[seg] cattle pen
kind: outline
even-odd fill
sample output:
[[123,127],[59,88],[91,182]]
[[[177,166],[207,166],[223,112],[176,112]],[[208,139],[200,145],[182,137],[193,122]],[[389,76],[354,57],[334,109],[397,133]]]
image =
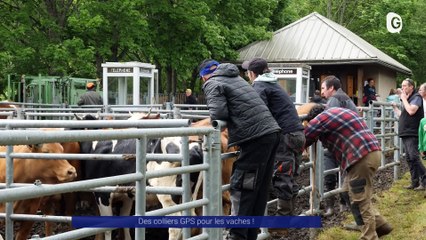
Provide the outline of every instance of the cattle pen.
[[[220,180],[220,148],[216,147],[220,144],[219,130],[214,128],[188,128],[189,121],[184,119],[169,119],[134,121],[120,120],[76,121],[70,119],[76,114],[93,113],[102,118],[118,119],[129,116],[129,111],[149,111],[161,114],[163,118],[183,118],[200,119],[209,116],[205,106],[196,106],[201,110],[184,110],[185,105],[169,104],[164,105],[134,106],[100,106],[92,108],[65,107],[54,105],[32,106],[9,110],[8,116],[9,120],[0,121],[0,128],[4,129],[0,138],[0,145],[14,145],[56,142],[88,141],[136,138],[138,150],[135,156],[137,164],[137,171],[131,174],[103,179],[88,180],[50,185],[18,184],[7,180],[0,191],[0,202],[8,202],[5,214],[0,212],[0,217],[6,219],[6,239],[13,239],[13,221],[19,220],[71,222],[71,216],[48,216],[13,214],[11,202],[19,200],[73,191],[113,191],[115,187],[106,187],[124,183],[135,182],[136,199],[135,203],[136,209],[135,216],[160,216],[183,211],[183,215],[190,216],[189,209],[202,206],[206,216],[215,216],[222,215],[221,194],[218,192],[228,190],[229,186],[221,186]],[[360,112],[381,143],[383,152],[381,168],[394,167],[394,179],[399,178],[400,152],[401,144],[397,134],[397,119],[393,117],[390,104],[381,102],[372,102],[369,107],[361,107]],[[325,171],[322,164],[323,148],[318,144],[310,148],[310,159],[301,163],[301,168],[310,170],[310,185],[300,189],[299,195],[310,193],[311,207],[302,213],[302,215],[317,215],[321,213],[320,206],[321,201],[342,191],[340,179],[338,188],[330,192],[324,192],[323,185],[324,174],[339,173],[339,168]],[[152,138],[170,137],[180,136],[185,147],[180,155],[146,153],[147,139]],[[145,212],[145,193],[182,194],[182,203],[170,208]],[[53,155],[13,153],[10,147],[6,153],[0,153],[0,157],[9,161],[8,174],[11,175],[11,163],[13,158],[54,158],[88,160],[105,158],[101,155],[61,154],[57,156]],[[188,137],[192,135],[204,135],[203,152],[204,160],[202,164],[188,166]],[[146,186],[145,179],[178,174],[183,174],[183,187],[166,187],[155,189]],[[188,173],[203,170],[203,198],[190,202]],[[108,230],[93,228],[89,229],[83,228],[41,239],[75,239],[96,234]],[[162,161],[181,161],[181,167],[157,172],[146,172],[146,162],[151,160]],[[205,228],[201,235],[191,237],[189,229],[183,229],[182,234],[183,239],[222,239],[222,228]],[[122,128],[114,130],[66,130],[58,132],[45,132],[38,128]],[[136,228],[135,239],[144,239],[144,228]],[[257,239],[267,239],[270,235],[267,229],[262,229]],[[120,160],[123,156],[116,155],[113,159]],[[224,127],[223,123],[217,123],[218,128]],[[272,200],[267,204],[274,204],[276,200]],[[393,155],[392,160],[388,159],[389,154]]]

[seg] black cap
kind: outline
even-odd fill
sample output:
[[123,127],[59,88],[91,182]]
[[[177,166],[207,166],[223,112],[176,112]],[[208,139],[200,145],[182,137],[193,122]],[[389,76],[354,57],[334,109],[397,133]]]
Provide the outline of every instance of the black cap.
[[[262,58],[254,58],[248,63],[247,70],[254,72],[256,75],[260,75],[266,72],[267,71],[269,71],[268,66],[268,64],[266,60]],[[244,65],[244,63],[242,64]],[[244,66],[242,67],[244,68]]]

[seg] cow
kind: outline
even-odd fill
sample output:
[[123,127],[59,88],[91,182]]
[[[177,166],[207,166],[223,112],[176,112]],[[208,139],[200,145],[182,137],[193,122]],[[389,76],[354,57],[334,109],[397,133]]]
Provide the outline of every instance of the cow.
[[[7,112],[16,111],[17,107],[14,105],[6,101],[2,102],[0,102],[0,109],[9,109],[11,110],[3,111],[3,110],[0,112]],[[6,115],[0,115],[0,119],[6,119],[9,117]]]
[[[45,215],[55,215],[58,211],[60,215],[70,216],[74,215],[77,202],[83,200],[90,204],[94,202],[90,193],[86,192],[70,192],[68,193],[58,194],[42,198],[42,203],[40,206],[40,211]],[[78,154],[81,153],[80,146],[80,142],[64,142],[60,143],[64,149],[64,153]],[[76,181],[81,180],[82,173],[80,164],[80,160],[67,160],[76,170],[78,176],[73,180]],[[49,236],[53,234],[53,230],[54,222],[45,222],[45,236]],[[51,129],[54,130],[64,130],[62,129]]]
[[[230,183],[230,179],[232,172],[232,168],[233,164],[237,157],[236,156],[230,157],[223,160],[222,163],[221,173],[222,177],[222,184],[225,185]],[[226,128],[221,130],[221,153],[229,153],[236,152],[239,150],[237,146],[228,147],[228,132]],[[231,206],[230,195],[229,191],[224,191],[222,194],[222,198],[223,212],[225,216],[230,214],[231,210]],[[207,118],[191,124],[191,127],[211,127],[211,118]],[[192,142],[197,140],[198,136],[192,136],[188,139]]]
[[[181,137],[166,137],[160,140],[161,152],[165,154],[177,154],[182,152]],[[176,187],[177,176],[174,175],[157,178],[152,178],[148,180],[148,184],[153,187],[158,187],[162,186],[169,187]],[[179,162],[173,162],[163,161],[159,163],[155,161],[151,161],[147,163],[147,172],[178,167],[182,164]],[[157,194],[158,201],[160,202],[163,208],[171,207],[175,205],[177,201],[171,195],[167,194]],[[181,230],[176,228],[169,228],[169,240],[178,239],[180,238]],[[199,143],[191,143],[189,146],[190,151],[189,154],[198,155],[200,150],[197,149]],[[176,216],[180,216],[182,214],[180,212],[176,212],[170,215]],[[190,158],[190,163],[196,164],[200,161],[197,158],[196,163]],[[194,211],[191,215],[195,215]],[[192,180],[194,178],[191,176]]]
[[[308,121],[307,121],[303,118],[306,117],[306,116],[314,106],[318,104],[319,103],[314,103],[310,102],[312,103],[307,103],[300,105],[296,107],[297,114],[299,115],[299,118],[301,118],[302,124],[305,128],[308,124]],[[308,149],[305,149],[302,154],[302,159],[305,161],[309,161],[309,154]]]
[[[16,158],[12,161],[14,165],[13,180],[16,183],[33,183],[37,180],[39,180],[44,184],[53,184],[67,182],[71,181],[76,178],[77,174],[75,169],[67,160],[59,159],[55,160],[41,159],[22,159]],[[63,153],[63,147],[58,143],[44,143],[46,144],[22,145],[14,146],[13,151],[19,153]],[[16,201],[13,208],[15,213],[20,214],[36,214],[36,213],[40,207],[41,199],[43,198],[35,198],[37,199],[32,199]],[[26,239],[30,232],[33,224],[31,221],[20,222],[20,227],[16,234],[16,240]],[[0,158],[0,182],[5,182],[6,162],[5,158]],[[5,212],[5,204],[0,204],[0,212]],[[0,152],[6,152],[6,147],[0,145]]]
[[[303,116],[308,114],[312,108],[313,107],[319,103],[305,103],[307,104],[300,105],[296,107],[297,115],[298,113],[299,117],[303,117]],[[302,118],[302,124],[305,126],[309,123]]]
[[[133,159],[128,159],[123,156],[123,160],[95,160],[85,161],[83,169],[83,179],[91,179],[107,177],[132,173],[136,172],[136,161]],[[132,209],[134,198],[134,189],[130,189],[126,192],[119,192],[105,193],[95,192],[94,194],[96,203],[98,207],[101,216],[113,216],[113,203],[121,202],[120,215],[123,216],[129,216]],[[83,153],[104,154],[122,154],[124,155],[136,153],[136,139],[122,139],[120,140],[108,140],[96,142],[80,142],[80,148]],[[160,152],[158,141],[158,139],[149,139],[147,146],[147,150],[149,153]],[[128,120],[145,119],[152,119],[159,118],[161,115],[148,115],[140,113],[142,114],[133,114]],[[127,240],[131,240],[130,232],[127,227],[124,231],[124,235],[123,239]],[[110,231],[105,232],[105,240],[110,240],[112,236],[111,230]]]
[[[203,155],[200,142],[200,136],[189,136],[189,164],[201,164],[203,161]],[[174,154],[181,153],[182,149],[181,142],[181,137],[169,137],[161,139],[161,148],[163,153]],[[180,179],[175,175],[173,176],[169,176],[158,178],[149,179],[148,183],[152,186],[164,186],[173,187],[181,184],[180,182],[176,183],[176,179]],[[236,158],[236,157],[226,158],[222,163],[222,184],[229,184],[232,170],[232,165]],[[165,162],[157,163],[154,161],[147,163],[147,171],[151,171],[176,167],[180,166],[180,162]],[[176,205],[180,200],[178,197],[163,194],[157,196],[163,207],[164,208]],[[228,133],[226,128],[221,133],[221,149],[222,153],[233,152],[237,151],[236,147],[228,148]],[[224,215],[229,215],[231,207],[230,196],[229,192],[225,191],[223,194],[223,211]],[[211,127],[210,118],[206,118],[190,125],[192,127]],[[178,239],[180,235],[180,229],[171,228],[169,231],[169,239]],[[191,173],[190,178],[191,184],[199,184],[202,182],[197,182],[198,178],[198,173]],[[200,197],[197,193],[201,193],[201,191],[196,190],[193,194],[193,198]],[[199,209],[195,209],[196,215],[200,215]],[[173,214],[178,216],[182,213],[178,212]],[[193,235],[198,232],[192,231]],[[195,215],[194,211],[192,214]]]
[[[54,215],[58,212],[63,215],[70,216],[74,215],[76,204],[79,200],[84,200],[90,204],[94,202],[90,193],[84,192],[70,192],[68,193],[58,194],[50,196],[44,197],[41,199],[40,210],[44,215]],[[80,144],[79,142],[63,142],[59,144],[63,147],[63,153],[77,154],[81,153]],[[67,160],[76,170],[77,176],[74,181],[80,180],[82,175],[80,163],[80,160]],[[49,236],[53,234],[53,227],[55,223],[47,221],[45,224],[45,236]],[[82,117],[76,115],[76,120],[95,120],[99,117],[88,114]],[[58,131],[71,130],[73,129],[55,128],[45,128],[41,130],[48,131]]]

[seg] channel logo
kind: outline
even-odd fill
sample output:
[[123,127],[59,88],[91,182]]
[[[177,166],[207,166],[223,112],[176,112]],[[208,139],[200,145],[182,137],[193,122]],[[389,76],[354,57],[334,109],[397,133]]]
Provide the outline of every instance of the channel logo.
[[401,16],[393,12],[389,12],[386,17],[386,22],[387,30],[391,33],[398,33],[401,31],[402,27],[402,20]]

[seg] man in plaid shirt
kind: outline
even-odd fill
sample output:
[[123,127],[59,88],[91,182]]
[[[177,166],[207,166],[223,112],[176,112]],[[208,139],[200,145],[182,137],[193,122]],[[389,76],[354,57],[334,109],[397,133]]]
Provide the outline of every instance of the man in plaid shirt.
[[327,149],[332,152],[341,169],[345,174],[343,189],[349,192],[351,204],[351,210],[356,223],[361,227],[361,234],[360,239],[378,239],[378,237],[389,234],[393,229],[373,206],[371,200],[373,192],[373,179],[374,175],[381,163],[381,148],[375,136],[368,128],[364,119],[355,112],[345,108],[331,108],[324,110],[325,106],[317,105],[310,112],[307,117],[309,123],[305,130],[306,142],[305,149],[319,139]]

